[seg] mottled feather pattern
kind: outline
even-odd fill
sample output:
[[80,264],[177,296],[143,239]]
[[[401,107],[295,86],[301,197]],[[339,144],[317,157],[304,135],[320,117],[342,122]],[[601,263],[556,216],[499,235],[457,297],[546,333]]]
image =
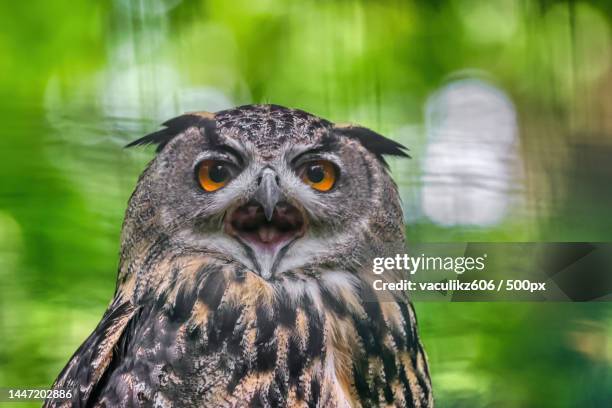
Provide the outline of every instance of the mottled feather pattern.
[[[426,407],[431,399],[431,390],[422,349],[415,332],[416,321],[410,304],[399,302],[387,310],[395,316],[384,316],[379,302],[331,297],[331,290],[317,281],[297,297],[289,293],[284,285],[305,285],[314,278],[296,272],[293,278],[269,282],[234,263],[209,257],[175,260],[179,264],[198,265],[196,273],[179,274],[175,284],[143,296],[138,306],[113,303],[97,332],[83,345],[82,350],[99,350],[90,346],[111,329],[119,336],[113,349],[101,347],[95,357],[77,352],[67,370],[87,370],[93,360],[114,356],[109,375],[78,385],[62,379],[71,377],[69,371],[60,377],[55,387],[85,390],[73,402],[75,406],[153,406],[171,407],[190,406],[193,400],[190,390],[197,389],[202,407],[238,407],[243,406],[374,407],[388,405],[402,407]],[[356,299],[370,298],[355,292]],[[359,291],[372,290],[364,286]]]

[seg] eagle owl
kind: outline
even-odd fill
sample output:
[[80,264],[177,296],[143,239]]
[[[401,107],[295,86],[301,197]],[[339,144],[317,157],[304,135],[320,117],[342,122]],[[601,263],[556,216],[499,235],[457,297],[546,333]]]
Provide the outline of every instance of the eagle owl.
[[119,268],[115,295],[97,328],[75,353],[54,384],[55,389],[71,390],[70,400],[47,400],[46,406],[118,407],[137,406],[174,407],[376,407],[381,406],[432,407],[433,399],[426,357],[417,333],[416,317],[411,304],[400,294],[385,298],[372,288],[371,256],[378,256],[389,242],[405,243],[402,214],[396,186],[389,175],[383,155],[407,156],[403,146],[363,127],[336,124],[302,111],[273,105],[249,105],[213,113],[191,113],[166,121],[163,128],[128,145],[157,144],[157,153],[139,179],[128,206],[123,225]]

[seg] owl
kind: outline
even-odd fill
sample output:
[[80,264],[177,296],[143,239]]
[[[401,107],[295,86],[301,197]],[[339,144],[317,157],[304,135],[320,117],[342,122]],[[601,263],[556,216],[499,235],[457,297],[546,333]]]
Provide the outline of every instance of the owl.
[[46,400],[45,407],[112,407],[432,407],[432,389],[426,356],[418,335],[415,311],[403,294],[377,292],[372,285],[372,257],[380,256],[394,245],[404,246],[405,234],[397,187],[391,179],[384,156],[407,156],[404,146],[363,127],[336,124],[306,112],[274,105],[248,105],[213,113],[199,112],[182,115],[164,123],[164,128],[127,146],[156,144],[156,155],[140,177],[128,205],[122,229],[120,259],[115,295],[97,327],[72,357],[55,382],[54,389],[69,391],[70,399]]

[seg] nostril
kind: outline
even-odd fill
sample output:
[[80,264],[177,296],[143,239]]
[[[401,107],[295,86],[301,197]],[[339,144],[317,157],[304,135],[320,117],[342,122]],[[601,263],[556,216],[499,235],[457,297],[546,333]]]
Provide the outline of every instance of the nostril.
[[280,185],[280,179],[278,175],[276,175],[275,178],[276,184],[279,185]]
[[261,175],[257,177],[257,185],[260,185],[262,180],[262,176]]

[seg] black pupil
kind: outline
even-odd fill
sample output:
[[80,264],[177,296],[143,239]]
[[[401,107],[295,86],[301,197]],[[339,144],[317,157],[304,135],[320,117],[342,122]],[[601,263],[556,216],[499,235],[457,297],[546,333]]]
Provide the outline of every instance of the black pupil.
[[312,165],[308,167],[307,171],[307,175],[309,180],[314,183],[318,183],[322,181],[325,177],[325,173],[322,165]]
[[218,183],[225,181],[228,175],[228,172],[225,166],[221,164],[214,164],[210,169],[209,173],[209,177],[213,182]]

